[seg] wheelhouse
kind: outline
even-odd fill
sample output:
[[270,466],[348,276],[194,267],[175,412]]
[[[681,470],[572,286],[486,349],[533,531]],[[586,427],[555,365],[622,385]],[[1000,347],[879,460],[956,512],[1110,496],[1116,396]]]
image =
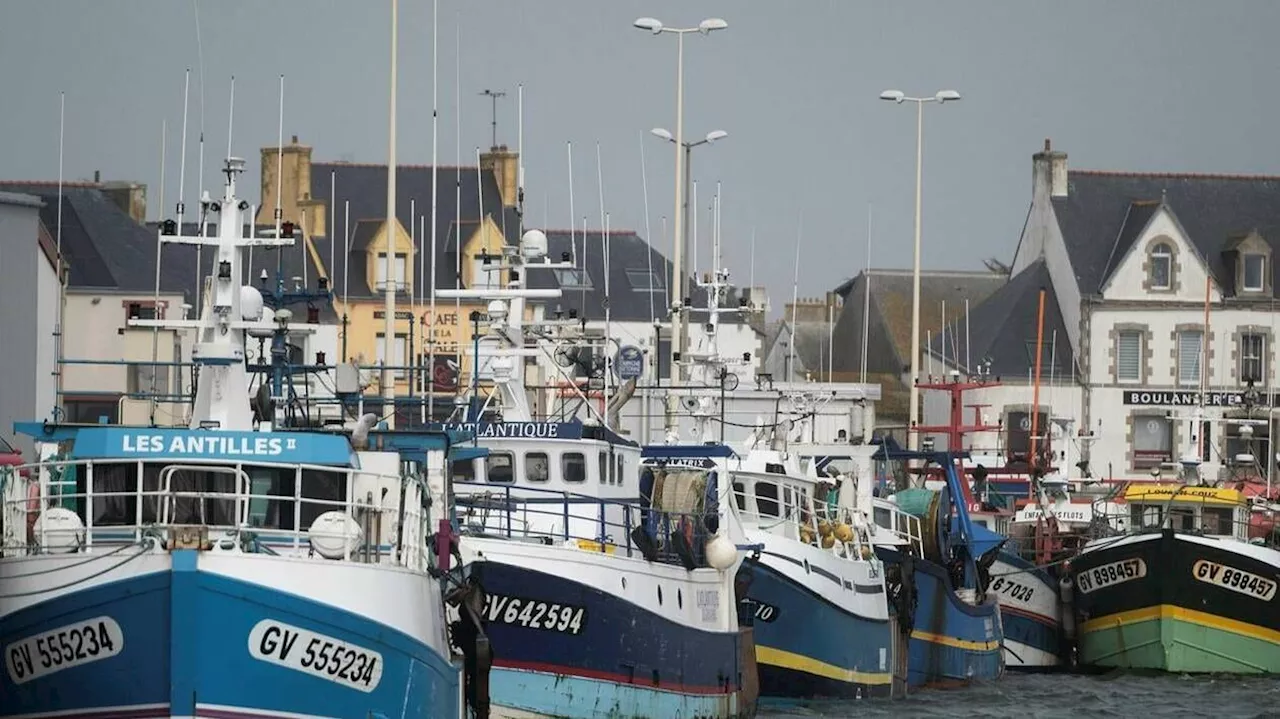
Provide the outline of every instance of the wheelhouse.
[[1230,537],[1244,541],[1249,540],[1250,508],[1243,494],[1239,490],[1183,485],[1159,485],[1136,483],[1126,489],[1125,498],[1128,526],[1136,530],[1169,528],[1181,532],[1193,532],[1213,536]]

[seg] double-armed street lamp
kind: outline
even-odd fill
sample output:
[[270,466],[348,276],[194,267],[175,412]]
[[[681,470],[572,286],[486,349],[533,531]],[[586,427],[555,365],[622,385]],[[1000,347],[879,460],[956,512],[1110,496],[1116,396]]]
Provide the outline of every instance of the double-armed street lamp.
[[921,239],[922,149],[923,108],[926,103],[935,102],[941,104],[962,99],[960,94],[953,90],[942,90],[929,97],[910,97],[898,90],[886,90],[879,95],[880,99],[896,103],[913,102],[917,108],[917,128],[914,237],[911,344],[909,386],[908,447],[913,450],[919,449],[919,437],[915,429],[919,419],[918,379],[920,355],[919,339],[920,333],[920,273]]

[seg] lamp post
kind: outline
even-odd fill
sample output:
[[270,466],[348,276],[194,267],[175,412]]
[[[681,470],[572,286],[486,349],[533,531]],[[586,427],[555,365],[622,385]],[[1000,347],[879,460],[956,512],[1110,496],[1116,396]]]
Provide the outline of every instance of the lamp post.
[[[683,221],[682,232],[683,240],[678,249],[679,255],[684,255],[686,250],[685,244],[690,235],[689,226],[691,214],[689,210],[691,179],[691,150],[696,147],[709,144],[728,137],[728,132],[721,130],[715,130],[709,133],[702,139],[692,142],[684,142],[678,143],[675,137],[667,130],[663,128],[653,128],[650,133],[657,137],[675,143],[684,148],[683,157],[684,161],[683,172],[682,217]],[[689,297],[687,284],[688,280],[687,273],[681,273],[677,274],[677,283],[678,297],[682,299]]]
[[[687,338],[683,328],[683,295],[681,291],[685,284],[683,277],[683,196],[682,187],[684,176],[683,162],[685,151],[683,135],[683,41],[686,34],[695,32],[705,35],[728,27],[728,22],[719,18],[706,18],[695,27],[687,28],[666,27],[659,20],[649,17],[640,17],[633,22],[634,27],[654,34],[671,33],[677,36],[676,131],[673,139],[676,146],[675,173],[675,190],[673,275],[680,279],[672,285],[672,324],[671,369],[674,378],[684,379],[684,371],[678,364],[687,343]],[[675,430],[675,398],[670,394],[667,399],[665,423],[667,435]]]
[[916,174],[915,191],[914,242],[911,345],[908,428],[908,448],[914,450],[919,449],[919,438],[915,430],[919,417],[918,379],[920,354],[919,340],[920,326],[920,267],[921,243],[922,150],[923,108],[926,103],[935,102],[940,104],[961,99],[960,94],[953,90],[942,90],[930,97],[909,97],[899,90],[886,90],[879,95],[880,99],[897,103],[912,102],[916,104],[917,110]]

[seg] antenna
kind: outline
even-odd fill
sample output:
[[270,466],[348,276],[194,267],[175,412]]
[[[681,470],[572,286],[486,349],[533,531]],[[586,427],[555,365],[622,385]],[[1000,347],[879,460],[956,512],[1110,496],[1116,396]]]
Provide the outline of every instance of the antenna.
[[497,114],[496,105],[498,99],[507,95],[506,91],[493,91],[485,88],[479,95],[490,97],[491,101],[492,109],[491,113],[492,117],[491,123],[492,129],[492,142],[491,147],[496,148],[497,146],[496,136],[497,122],[496,118]]
[[330,252],[328,272],[332,281],[332,274],[336,266],[336,171],[331,170],[330,217],[328,232],[330,243]]
[[426,339],[428,346],[427,388],[428,400],[422,419],[424,425],[429,417],[434,419],[434,394],[435,350],[434,326],[437,321],[436,310],[436,268],[437,246],[438,164],[438,0],[433,0],[432,13],[432,127],[431,213],[430,242],[431,272],[429,283],[430,289],[430,335]]
[[798,219],[797,236],[793,282],[793,287],[791,332],[791,340],[788,345],[788,366],[787,370],[788,382],[792,381],[794,373],[794,359],[796,339],[796,326],[798,295],[798,285],[800,250],[803,232],[803,212],[801,212]]
[[344,259],[342,293],[343,317],[343,362],[348,361],[347,346],[348,322],[348,297],[350,254],[350,226],[349,199],[344,201]]
[[656,316],[653,287],[653,251],[651,246],[652,238],[650,223],[650,217],[649,200],[647,188],[647,175],[644,138],[642,134],[640,144],[641,154],[640,152],[643,197],[644,205],[645,237],[647,248],[649,279],[649,305],[651,318],[650,323],[656,322]]
[[860,383],[865,384],[867,380],[868,350],[867,345],[869,334],[868,326],[869,320],[871,269],[872,223],[872,206],[868,203],[867,228],[867,241],[866,264],[864,270],[864,306],[862,327],[860,377]]
[[[157,406],[155,395],[156,391],[156,372],[158,360],[158,327],[153,327],[152,338],[150,397],[149,409],[150,425],[155,426],[155,417]],[[162,123],[162,137],[160,157],[160,198],[159,202],[160,212],[159,220],[163,222],[167,133],[167,118]],[[161,265],[162,241],[160,232],[157,231],[155,281],[153,300],[153,316],[159,320],[160,269]]]
[[58,155],[58,200],[56,220],[56,250],[59,291],[58,319],[54,329],[54,338],[56,343],[58,364],[57,371],[57,397],[54,404],[57,409],[54,419],[59,420],[63,416],[64,403],[62,394],[64,369],[62,362],[64,358],[64,349],[63,332],[65,321],[66,272],[64,258],[61,250],[63,222],[64,145],[65,131],[65,91],[59,93],[60,101]]
[[[274,235],[278,240],[281,236],[282,220],[282,181],[284,172],[283,163],[283,124],[284,102],[284,75],[281,74],[279,80],[278,140],[277,146],[276,189],[276,198],[274,213]],[[230,131],[229,129],[228,156],[230,156]],[[304,249],[304,268],[305,266],[305,247]],[[333,180],[331,174],[331,189]]]
[[[387,188],[385,229],[387,245],[385,259],[384,308],[384,357],[381,369],[380,386],[383,399],[382,413],[389,429],[395,429],[395,385],[394,374],[387,368],[397,363],[393,349],[398,346],[395,335],[396,307],[396,297],[395,264],[397,228],[396,211],[396,113],[398,56],[397,52],[398,32],[398,0],[391,0],[390,78],[390,90],[389,95]],[[389,414],[387,404],[391,405]]]
[[517,126],[518,130],[517,137],[517,213],[518,221],[517,236],[523,236],[524,194],[525,183],[524,172],[523,134],[524,130],[523,121],[523,83],[518,85],[517,100]]
[[578,266],[577,258],[576,229],[576,215],[574,207],[574,189],[573,174],[572,143],[570,140],[567,144],[568,172],[570,223],[570,233],[572,261],[576,269]]

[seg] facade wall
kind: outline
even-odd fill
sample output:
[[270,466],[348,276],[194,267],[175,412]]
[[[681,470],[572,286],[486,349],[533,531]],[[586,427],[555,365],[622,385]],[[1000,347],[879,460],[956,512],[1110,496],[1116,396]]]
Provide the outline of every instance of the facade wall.
[[[39,364],[48,353],[44,346],[52,343],[54,323],[42,324],[51,312],[56,312],[56,277],[42,272],[39,265],[48,263],[39,246],[38,199],[30,196],[8,194],[0,198],[0,327],[4,327],[4,341],[0,343],[0,367],[4,367],[7,380],[0,382],[0,434],[29,456],[32,445],[24,438],[13,438],[13,422],[38,418],[42,407],[46,408],[53,402],[47,378],[53,377],[54,364]],[[38,304],[48,296],[42,287],[51,277],[54,281],[54,303],[52,311]]]

